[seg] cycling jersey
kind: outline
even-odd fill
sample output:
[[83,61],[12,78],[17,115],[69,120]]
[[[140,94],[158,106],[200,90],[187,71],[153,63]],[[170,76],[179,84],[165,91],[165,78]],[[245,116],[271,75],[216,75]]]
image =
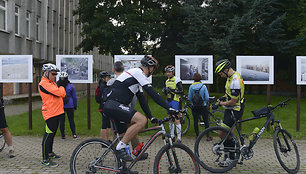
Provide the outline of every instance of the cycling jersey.
[[136,95],[142,108],[145,113],[147,117],[151,118],[152,117],[151,112],[143,95],[142,89],[143,89],[152,97],[155,102],[166,109],[167,109],[171,108],[169,106],[153,88],[149,80],[141,68],[135,68],[131,69],[128,69],[130,70],[124,72],[119,76],[117,78],[107,94],[107,100],[113,100],[125,105],[128,105],[132,100],[134,95]]
[[232,98],[237,100],[236,106],[233,110],[240,111],[241,107],[241,104],[244,103],[244,92],[245,88],[243,80],[241,76],[238,72],[236,72],[230,77],[228,77],[225,86],[225,91],[227,99],[228,100],[230,100]]
[[42,107],[42,114],[44,119],[46,120],[52,117],[57,116],[64,113],[64,106],[63,99],[66,95],[65,88],[61,86],[62,87],[58,87],[56,83],[44,77],[42,77],[38,87],[40,95],[42,99],[43,106]]
[[184,93],[183,92],[183,89],[181,79],[177,78],[174,76],[171,78],[166,80],[165,85],[166,83],[166,87],[168,87],[172,90],[167,94],[167,98],[170,102],[171,100],[178,101],[179,103],[180,99],[180,94]]

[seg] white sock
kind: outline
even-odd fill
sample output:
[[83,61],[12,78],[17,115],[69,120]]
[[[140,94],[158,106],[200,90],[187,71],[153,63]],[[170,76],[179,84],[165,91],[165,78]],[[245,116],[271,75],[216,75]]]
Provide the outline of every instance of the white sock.
[[181,140],[181,124],[177,124],[179,125],[176,125],[177,137],[177,139]]
[[11,151],[9,150],[14,150],[14,147],[12,146],[8,146],[8,150]]
[[174,138],[174,123],[169,123],[169,127],[171,138]]
[[116,149],[117,150],[119,150],[124,148],[128,145],[126,144],[121,141],[117,144]]

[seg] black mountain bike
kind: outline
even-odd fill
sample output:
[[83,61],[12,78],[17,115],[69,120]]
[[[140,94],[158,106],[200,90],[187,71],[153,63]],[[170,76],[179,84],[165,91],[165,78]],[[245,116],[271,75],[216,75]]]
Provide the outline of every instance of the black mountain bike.
[[[215,97],[209,97],[209,101],[207,105],[209,106],[208,111],[209,120],[210,126],[213,125],[215,125],[214,126],[218,124],[222,121],[220,118],[220,117],[222,118],[224,114],[224,111],[214,107],[215,99]],[[182,117],[180,118],[180,122],[182,126],[182,131],[181,131],[183,135],[187,133],[190,127],[190,118],[188,112],[188,110],[192,108],[192,103],[188,100],[187,96],[183,96],[184,104],[182,111],[181,109]],[[200,120],[199,125],[203,127],[205,127],[205,124],[203,120]]]
[[193,152],[186,146],[182,144],[178,143],[173,143],[171,138],[168,133],[167,135],[164,127],[164,123],[170,121],[169,117],[159,121],[159,126],[154,127],[146,129],[141,132],[144,132],[154,130],[158,130],[147,142],[139,153],[129,165],[125,162],[120,159],[116,156],[115,151],[116,143],[120,141],[121,138],[118,133],[114,123],[112,121],[117,138],[112,142],[105,141],[101,139],[89,139],[84,141],[77,146],[72,155],[70,161],[70,170],[72,174],[81,173],[130,173],[131,168],[135,165],[141,155],[145,152],[158,136],[162,135],[162,138],[165,145],[158,152],[155,157],[153,171],[154,174],[165,173],[192,173],[199,174],[200,170],[199,166],[195,159]]
[[0,133],[0,152],[4,149],[5,145],[5,141],[4,137],[2,133]]
[[[275,152],[278,160],[283,168],[289,173],[297,173],[299,169],[300,165],[300,158],[297,145],[290,134],[283,128],[279,120],[275,120],[273,113],[277,108],[286,106],[288,101],[292,99],[287,99],[289,100],[284,101],[273,107],[271,106],[264,107],[258,110],[252,112],[254,115],[254,117],[237,121],[236,119],[233,126],[229,129],[219,126],[211,127],[207,129],[200,134],[196,140],[194,148],[194,152],[197,159],[201,166],[207,170],[211,172],[215,172],[220,173],[225,172],[233,168],[237,164],[243,164],[243,160],[247,160],[252,158],[254,153],[252,149],[260,137],[263,132],[270,123],[274,131],[273,142]],[[237,124],[247,121],[263,118],[267,117],[267,120],[254,139],[250,142],[248,146],[244,143],[245,136],[242,135],[238,128]],[[224,166],[220,160],[224,160],[221,158],[229,155],[230,154],[234,155],[234,159],[229,162],[228,166]],[[229,138],[233,138],[235,145],[232,147],[224,146],[225,141]],[[211,141],[205,141],[206,134],[208,134],[214,139]],[[233,132],[235,126],[238,134],[238,139]],[[225,135],[222,139],[218,136],[222,131]],[[241,154],[241,159],[238,163],[240,156]],[[233,110],[232,113],[233,116]]]

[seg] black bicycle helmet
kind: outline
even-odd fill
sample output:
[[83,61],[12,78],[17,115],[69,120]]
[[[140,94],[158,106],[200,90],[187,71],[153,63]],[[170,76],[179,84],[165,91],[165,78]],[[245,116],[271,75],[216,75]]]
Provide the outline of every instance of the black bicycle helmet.
[[223,59],[219,61],[215,64],[215,73],[219,73],[223,71],[225,69],[229,69],[231,66],[231,62],[227,59]]
[[100,78],[110,77],[111,76],[108,72],[104,71],[103,71],[99,73]]
[[143,59],[142,57],[141,64],[142,66],[146,67],[153,66],[157,67],[158,63],[158,62],[154,57],[147,55],[145,55]]

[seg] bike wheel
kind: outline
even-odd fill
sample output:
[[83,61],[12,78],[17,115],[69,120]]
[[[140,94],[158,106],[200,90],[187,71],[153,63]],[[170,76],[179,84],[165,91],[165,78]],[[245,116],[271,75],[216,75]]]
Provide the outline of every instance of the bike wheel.
[[300,158],[297,146],[290,134],[284,129],[279,129],[275,131],[273,139],[273,143],[275,152],[278,160],[283,168],[289,173],[297,173],[299,169],[300,165]]
[[167,173],[193,173],[198,174],[200,173],[200,169],[198,164],[195,159],[193,152],[186,146],[182,144],[176,143],[174,143],[171,147],[169,143],[161,148],[161,149],[157,154],[154,161],[154,174]]
[[4,149],[5,145],[5,140],[3,134],[0,134],[0,152]]
[[[120,162],[116,156],[113,147],[109,148],[107,148],[111,145],[107,142],[103,140],[99,139],[88,139],[79,144],[73,152],[73,153],[70,160],[70,170],[72,174],[89,173],[114,173],[113,169],[118,169],[120,164]],[[99,168],[101,167],[106,167],[110,169],[108,170],[103,170]]]
[[[233,138],[234,146],[235,147],[225,147],[224,144],[224,139],[219,138],[219,135],[221,131],[226,133],[226,135],[229,131],[230,130],[219,126],[214,126],[216,127],[212,127],[208,128],[202,132],[201,133],[197,138],[194,146],[194,150],[195,156],[201,166],[207,170],[211,172],[218,173],[222,173],[227,171],[231,169],[237,164],[240,154],[240,146],[239,142],[235,136],[231,131],[229,135],[229,136]],[[228,165],[229,166],[224,166],[223,161],[230,155],[234,157]],[[211,137],[208,140],[207,137]]]
[[180,118],[181,127],[181,131],[182,135],[186,134],[188,132],[190,125],[190,118],[188,114],[187,113],[183,113],[182,116],[181,120]]

